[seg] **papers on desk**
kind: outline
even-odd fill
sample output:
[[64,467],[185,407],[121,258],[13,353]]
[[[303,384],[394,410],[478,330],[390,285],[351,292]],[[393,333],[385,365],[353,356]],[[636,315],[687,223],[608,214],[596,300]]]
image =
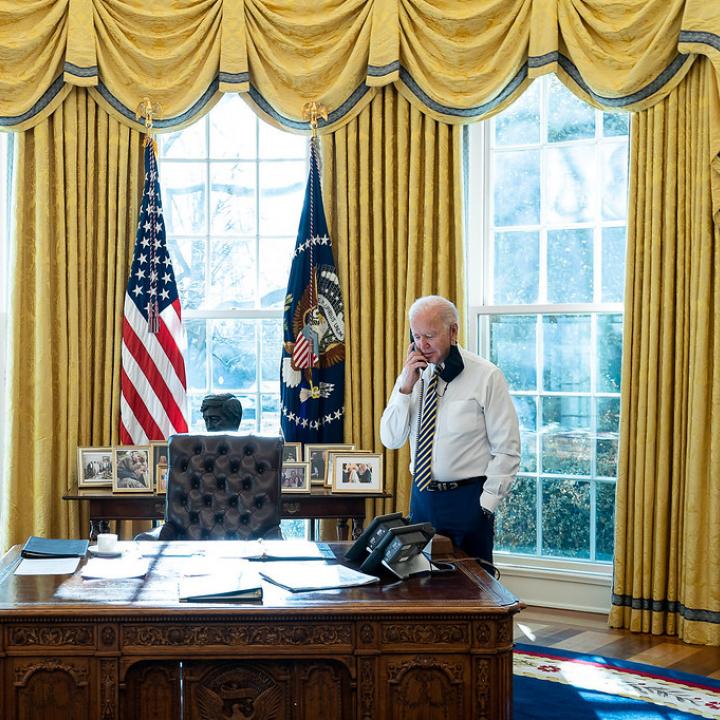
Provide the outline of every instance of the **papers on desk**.
[[211,558],[240,559],[258,561],[293,560],[334,560],[334,555],[328,544],[299,540],[273,540],[269,541],[257,540],[246,541],[240,540],[227,541],[197,542],[193,541],[163,542],[140,542],[136,545],[144,557],[190,557],[194,556]]
[[119,559],[109,559],[93,558],[88,561],[81,571],[81,577],[88,579],[113,579],[136,578],[144,577],[147,573],[149,569],[149,560],[133,556],[124,556]]
[[262,599],[262,583],[256,571],[249,569],[243,569],[240,573],[219,575],[215,574],[202,576],[185,576],[179,580],[179,602],[229,602],[241,600],[255,600]]
[[337,564],[322,564],[314,562],[279,562],[264,565],[260,571],[261,576],[271,582],[292,592],[299,592],[361,586],[379,582],[379,578]]
[[31,559],[25,559],[21,560],[14,572],[15,575],[54,575],[73,574],[77,568],[80,561],[79,557],[61,558]]

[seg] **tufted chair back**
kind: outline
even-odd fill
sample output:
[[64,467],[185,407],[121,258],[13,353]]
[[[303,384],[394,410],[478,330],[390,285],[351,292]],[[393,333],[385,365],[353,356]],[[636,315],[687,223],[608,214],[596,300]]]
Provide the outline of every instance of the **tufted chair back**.
[[160,529],[158,540],[215,540],[238,539],[280,539],[280,473],[284,440],[278,436],[241,435],[230,433],[211,433],[199,435],[181,434],[170,437],[169,445],[169,461],[165,516],[165,523]]

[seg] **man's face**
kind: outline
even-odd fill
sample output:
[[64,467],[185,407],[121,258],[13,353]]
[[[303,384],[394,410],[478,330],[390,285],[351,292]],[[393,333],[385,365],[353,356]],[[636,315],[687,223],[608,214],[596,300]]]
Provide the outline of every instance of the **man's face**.
[[218,407],[210,407],[202,414],[208,431],[216,431],[225,429],[226,418],[224,416],[220,411]]
[[445,326],[438,310],[433,308],[418,311],[411,322],[411,329],[415,344],[415,349],[420,352],[428,363],[441,364],[447,357],[451,346],[457,338],[458,327],[454,322],[449,328]]

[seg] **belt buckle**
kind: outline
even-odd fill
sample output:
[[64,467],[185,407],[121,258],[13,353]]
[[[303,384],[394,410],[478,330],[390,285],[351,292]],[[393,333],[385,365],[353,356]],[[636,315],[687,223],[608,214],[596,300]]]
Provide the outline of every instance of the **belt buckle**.
[[444,489],[447,490],[453,490],[458,488],[459,487],[459,483],[454,481],[450,482],[445,483]]

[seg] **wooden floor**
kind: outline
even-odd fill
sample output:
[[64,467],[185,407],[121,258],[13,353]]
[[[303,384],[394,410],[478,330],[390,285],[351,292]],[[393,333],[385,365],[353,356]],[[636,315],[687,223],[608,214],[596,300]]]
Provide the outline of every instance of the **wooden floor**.
[[526,644],[543,646],[637,662],[720,679],[720,648],[690,645],[673,637],[648,635],[608,628],[606,615],[577,612],[535,607],[528,607],[515,617],[515,641]]

